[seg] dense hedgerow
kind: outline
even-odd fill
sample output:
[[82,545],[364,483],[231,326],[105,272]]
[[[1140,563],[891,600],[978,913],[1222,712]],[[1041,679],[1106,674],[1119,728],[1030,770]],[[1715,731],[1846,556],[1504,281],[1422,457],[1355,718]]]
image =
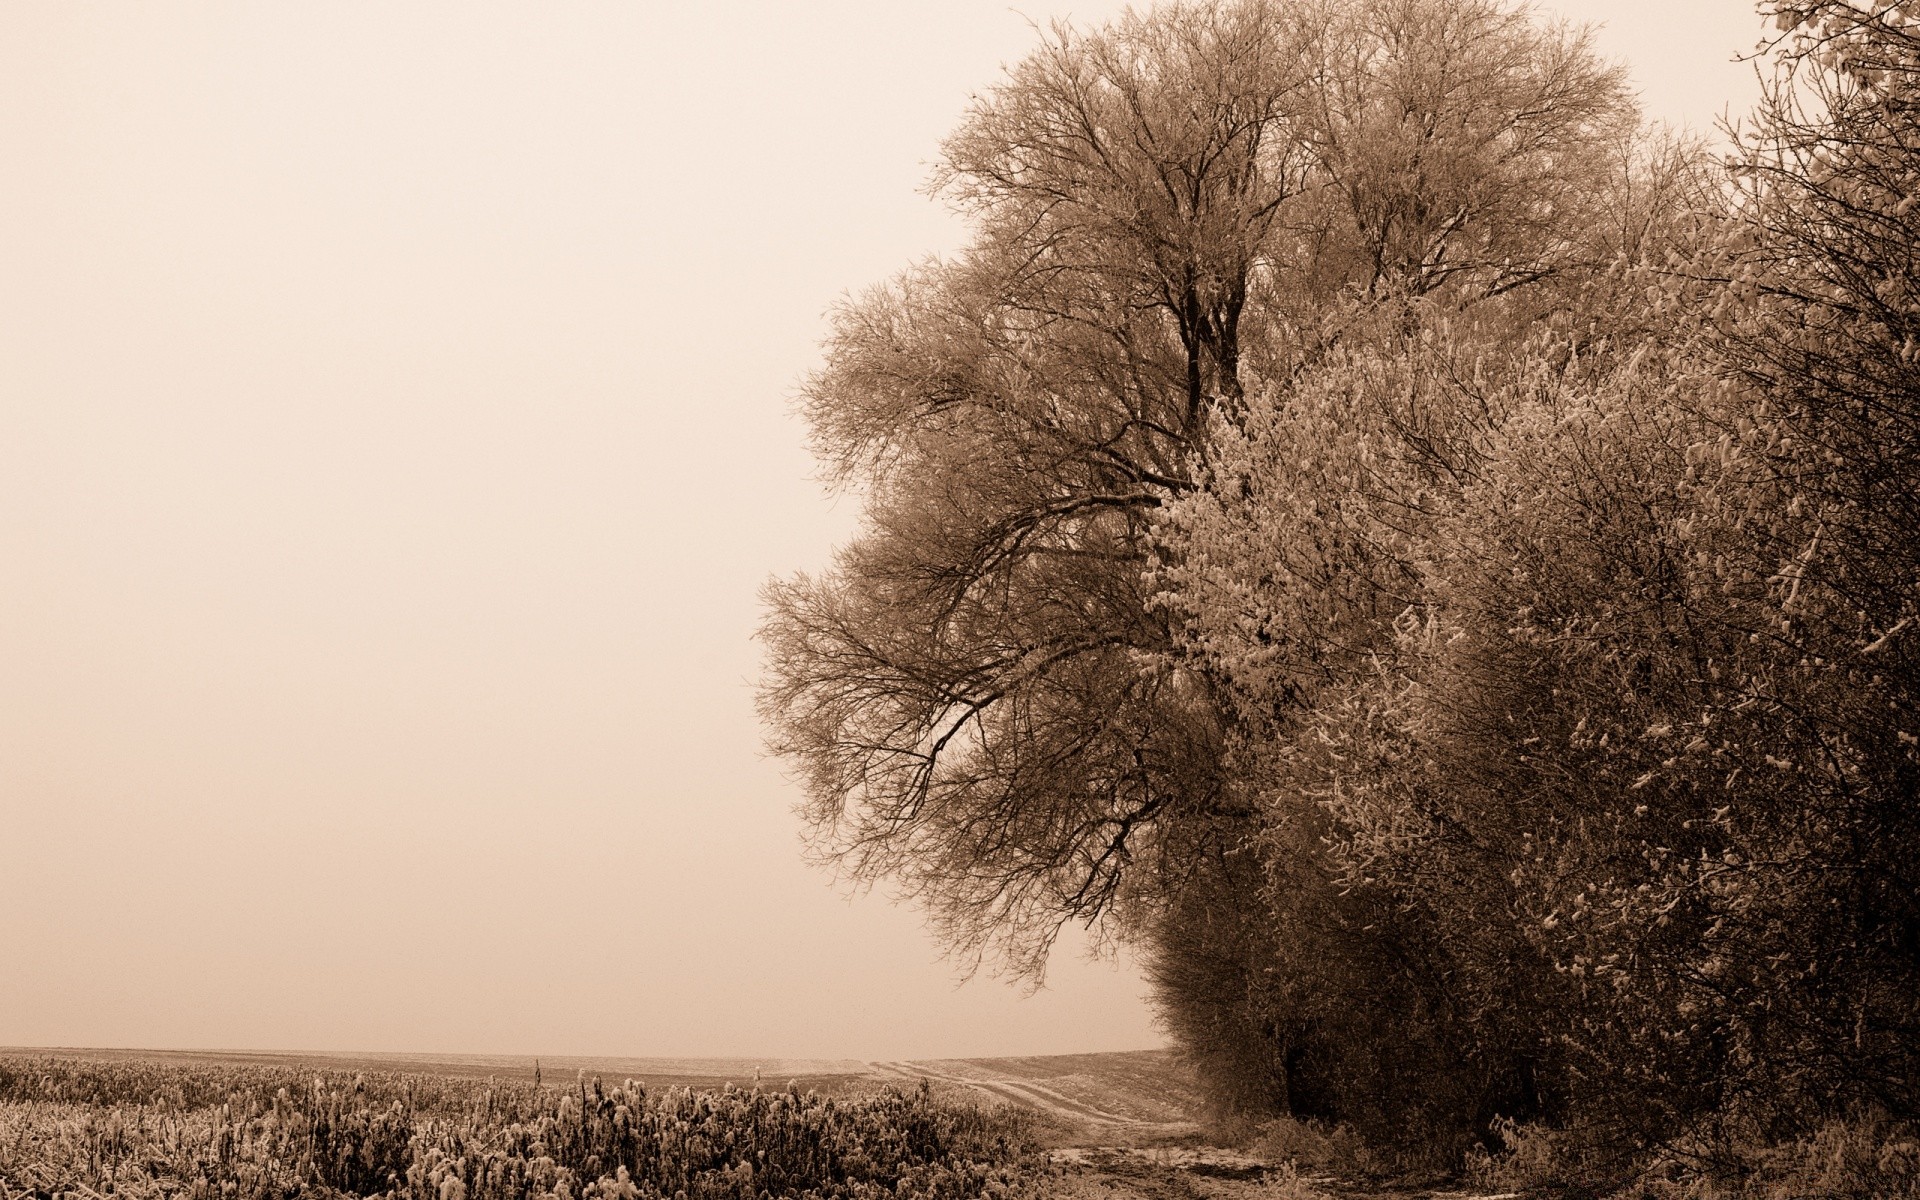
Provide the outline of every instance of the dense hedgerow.
[[[1173,905],[1151,962],[1176,1034],[1234,1065],[1232,1101],[1270,1096],[1277,1115],[1350,1127],[1367,1139],[1442,1165],[1489,1156],[1494,1183],[1608,1190],[1652,1180],[1797,1197],[1912,1194],[1920,1103],[1920,642],[1920,102],[1920,16],[1909,5],[1775,5],[1780,75],[1728,162],[1644,144],[1619,185],[1624,220],[1606,255],[1506,294],[1486,286],[1371,288],[1337,310],[1339,339],[1298,371],[1262,380],[1215,427],[1208,484],[1166,506],[1164,601],[1236,718],[1234,753],[1257,807],[1236,906],[1207,898],[1198,919]],[[1272,1048],[1244,1052],[1249,1026]]]
[[949,1104],[925,1089],[846,1101],[800,1092],[652,1090],[632,1081],[608,1088],[597,1079],[558,1089],[521,1083],[252,1067],[202,1068],[47,1059],[0,1059],[0,1197],[127,1196],[234,1200],[351,1195],[430,1200],[609,1200],[810,1197],[856,1200],[884,1196],[930,1200],[1000,1194],[1015,1187],[1037,1160],[1018,1115]]

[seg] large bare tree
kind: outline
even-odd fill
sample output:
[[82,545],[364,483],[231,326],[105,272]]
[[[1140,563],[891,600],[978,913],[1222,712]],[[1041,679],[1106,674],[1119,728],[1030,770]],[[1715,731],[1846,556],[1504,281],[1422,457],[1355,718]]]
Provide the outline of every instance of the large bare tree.
[[1244,843],[1250,808],[1224,753],[1232,731],[1209,672],[1196,668],[1148,582],[1160,556],[1155,511],[1206,482],[1210,429],[1239,420],[1250,375],[1283,374],[1339,338],[1336,298],[1471,285],[1490,295],[1559,270],[1577,250],[1563,232],[1600,193],[1597,149],[1618,136],[1627,112],[1616,73],[1594,61],[1583,39],[1477,0],[1248,1],[1166,5],[1090,33],[1058,27],[974,107],[947,145],[936,183],[974,222],[974,244],[949,261],[925,263],[842,307],[804,401],[818,453],[837,482],[864,495],[867,526],[825,573],[772,583],[762,704],[774,748],[799,770],[815,851],[861,881],[890,878],[925,905],[950,946],[1038,977],[1056,932],[1068,920],[1144,933],[1189,879]]

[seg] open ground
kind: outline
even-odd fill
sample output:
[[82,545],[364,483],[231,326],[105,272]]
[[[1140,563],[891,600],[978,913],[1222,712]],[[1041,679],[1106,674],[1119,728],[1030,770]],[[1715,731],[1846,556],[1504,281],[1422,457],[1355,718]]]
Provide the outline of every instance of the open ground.
[[938,1095],[991,1107],[1013,1106],[1029,1114],[1059,1173],[1044,1185],[1046,1196],[1073,1200],[1489,1200],[1484,1194],[1408,1184],[1392,1185],[1299,1173],[1287,1162],[1216,1144],[1201,1116],[1199,1093],[1188,1067],[1170,1050],[991,1058],[892,1060],[721,1057],[717,1058],[470,1055],[381,1052],[339,1053],[231,1050],[171,1050],[0,1047],[0,1058],[63,1058],[199,1066],[262,1066],[326,1072],[372,1071],[570,1085],[579,1079],[632,1080],[650,1088],[685,1087],[700,1090],[797,1088],[849,1099],[926,1084]]

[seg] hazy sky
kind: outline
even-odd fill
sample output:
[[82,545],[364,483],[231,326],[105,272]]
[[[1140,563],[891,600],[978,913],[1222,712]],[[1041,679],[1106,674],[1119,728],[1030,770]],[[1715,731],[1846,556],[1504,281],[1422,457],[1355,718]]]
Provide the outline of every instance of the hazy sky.
[[[1159,1044],[1133,969],[1061,955],[1049,990],[1031,998],[985,977],[960,988],[912,910],[845,894],[799,860],[792,789],[761,751],[752,703],[758,587],[768,575],[822,565],[855,516],[822,496],[788,404],[835,299],[965,235],[918,187],[969,96],[1032,42],[1027,19],[1110,16],[1119,3],[808,2],[241,3],[0,1],[0,1000],[0,1044],[890,1057],[1125,1049]],[[1652,114],[1701,126],[1753,85],[1728,56],[1751,47],[1760,26],[1739,0],[1567,1],[1547,10],[1607,23],[1602,49],[1632,62]]]

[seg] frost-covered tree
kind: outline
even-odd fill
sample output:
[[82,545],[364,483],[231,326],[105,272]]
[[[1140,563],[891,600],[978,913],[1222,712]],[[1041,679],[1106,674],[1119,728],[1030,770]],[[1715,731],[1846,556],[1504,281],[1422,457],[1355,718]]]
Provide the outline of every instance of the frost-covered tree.
[[[1265,786],[1239,747],[1267,735],[1227,663],[1196,644],[1192,615],[1164,596],[1187,551],[1160,533],[1159,513],[1230,479],[1213,461],[1270,422],[1274,395],[1319,396],[1315,427],[1334,439],[1387,426],[1431,456],[1412,470],[1445,479],[1462,447],[1458,412],[1434,412],[1391,348],[1436,335],[1427,308],[1506,329],[1566,308],[1558,294],[1609,261],[1635,207],[1622,199],[1631,111],[1617,70],[1596,61],[1584,37],[1483,0],[1342,0],[1286,5],[1244,1],[1164,6],[1087,34],[1061,28],[980,101],[947,145],[939,185],[975,221],[975,243],[950,261],[928,263],[844,306],[804,401],[822,460],[866,501],[866,527],[825,573],[772,585],[763,702],[773,746],[798,769],[816,850],[860,880],[892,879],[925,904],[950,944],[1037,975],[1062,921],[1100,922],[1151,949],[1175,1030],[1201,1029],[1205,1005],[1280,1072],[1249,1086],[1285,1108],[1337,1116],[1355,1109],[1329,1046],[1363,1043],[1396,1005],[1446,1006],[1441,964],[1409,960],[1415,941],[1374,938],[1366,914],[1341,902],[1315,825],[1293,827],[1294,855],[1274,855]],[[1331,604],[1363,641],[1391,633],[1407,564],[1391,540],[1322,547]],[[1274,888],[1291,887],[1323,926],[1322,973],[1285,982],[1327,1016],[1319,1033],[1271,1002]],[[1425,1062],[1460,1063],[1432,1038],[1411,1053],[1369,1060],[1392,1078],[1366,1094],[1407,1093]],[[1387,407],[1341,412],[1346,367],[1377,370]],[[1472,1081],[1432,1093],[1448,1110],[1485,1108]],[[1246,981],[1244,999],[1220,998],[1209,979]],[[1359,643],[1331,653],[1342,673],[1366,655]],[[1344,488],[1343,465],[1299,486]],[[1308,473],[1332,451],[1300,443]],[[1383,1127],[1411,1109],[1373,1104]]]
[[840,308],[824,366],[805,389],[817,450],[838,481],[865,492],[866,528],[824,575],[780,581],[769,589],[769,669],[761,700],[775,747],[800,770],[815,847],[858,879],[892,878],[924,904],[951,945],[962,952],[994,951],[1016,970],[1038,977],[1059,925],[1122,914],[1200,855],[1239,804],[1220,773],[1221,723],[1206,680],[1170,658],[1168,622],[1146,603],[1149,514],[1191,486],[1207,414],[1239,391],[1250,301],[1281,211],[1307,187],[1300,122],[1313,24],[1302,10],[1257,4],[1169,8],[1085,35],[1062,28],[979,102],[947,144],[940,185],[975,222],[975,244],[951,261],[928,263]]

